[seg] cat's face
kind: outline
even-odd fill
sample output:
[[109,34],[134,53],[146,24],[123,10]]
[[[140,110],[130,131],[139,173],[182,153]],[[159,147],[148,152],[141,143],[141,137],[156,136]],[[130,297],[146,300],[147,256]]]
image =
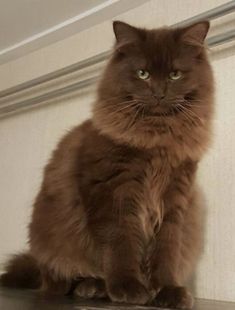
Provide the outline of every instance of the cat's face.
[[119,120],[127,130],[132,128],[150,130],[148,123],[156,123],[163,122],[168,128],[177,122],[182,123],[187,120],[188,122],[193,123],[193,119],[198,120],[204,116],[208,111],[207,103],[202,101],[212,92],[212,79],[210,67],[204,50],[203,43],[209,28],[209,22],[204,22],[182,29],[170,29],[148,30],[136,28],[121,22],[114,22],[114,30],[117,40],[113,56],[106,70],[99,89],[99,103],[98,108],[101,107],[106,118],[110,118],[114,117],[114,124]]

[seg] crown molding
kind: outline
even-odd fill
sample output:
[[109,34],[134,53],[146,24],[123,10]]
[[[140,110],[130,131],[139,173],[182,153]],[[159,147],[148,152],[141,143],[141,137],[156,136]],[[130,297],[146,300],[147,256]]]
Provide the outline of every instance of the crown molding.
[[108,0],[84,12],[62,22],[54,26],[27,38],[22,41],[16,43],[4,49],[0,50],[0,65],[10,61],[34,51],[66,38],[80,32],[106,20],[110,19],[116,16],[129,10],[139,6],[149,1],[150,0],[125,0],[125,5],[123,0]]

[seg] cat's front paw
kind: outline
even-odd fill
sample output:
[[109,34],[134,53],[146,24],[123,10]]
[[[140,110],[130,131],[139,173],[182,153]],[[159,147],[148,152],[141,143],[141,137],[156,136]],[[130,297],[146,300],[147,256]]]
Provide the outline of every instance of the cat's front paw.
[[150,299],[149,293],[148,292],[144,285],[139,282],[138,280],[133,277],[124,277],[121,279],[115,280],[111,280],[108,284],[108,294],[112,301],[116,302],[120,302],[134,304],[146,304]]
[[78,283],[74,291],[74,295],[79,297],[87,299],[92,298],[103,298],[107,296],[105,285],[104,281],[102,279],[88,278],[84,278],[82,281],[78,282]]
[[155,305],[161,307],[171,308],[180,309],[192,309],[194,301],[194,300],[191,294],[187,289],[183,287],[171,286],[166,286],[161,289],[157,296],[155,300]]

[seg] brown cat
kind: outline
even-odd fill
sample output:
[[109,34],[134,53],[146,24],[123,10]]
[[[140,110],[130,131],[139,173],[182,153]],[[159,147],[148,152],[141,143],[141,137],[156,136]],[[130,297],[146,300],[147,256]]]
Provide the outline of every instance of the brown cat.
[[202,208],[195,182],[195,176],[198,163],[208,146],[213,112],[213,82],[212,73],[203,43],[209,28],[209,22],[201,22],[185,28],[166,28],[154,30],[139,29],[118,21],[114,23],[116,42],[112,56],[100,82],[92,119],[75,128],[62,139],[45,169],[44,178],[40,191],[36,199],[29,231],[29,241],[30,249],[28,253],[18,255],[9,262],[1,279],[2,285],[39,288],[46,291],[65,293],[71,290],[72,281],[76,280],[75,294],[85,297],[103,297],[108,295],[112,301],[143,304],[153,300],[157,305],[184,309],[193,307],[193,297],[183,286],[193,271],[201,250],[201,212]]

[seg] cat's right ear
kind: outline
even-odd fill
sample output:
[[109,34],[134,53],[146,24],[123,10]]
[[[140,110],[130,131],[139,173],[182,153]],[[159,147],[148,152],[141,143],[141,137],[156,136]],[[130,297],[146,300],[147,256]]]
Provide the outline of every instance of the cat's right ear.
[[196,46],[203,46],[204,42],[205,39],[209,30],[210,25],[209,21],[203,21],[199,22],[184,28],[180,31],[182,31],[182,36],[181,38],[184,43],[189,45]]
[[114,21],[113,24],[113,29],[116,39],[116,46],[119,48],[124,47],[122,46],[128,45],[137,41],[140,39],[139,33],[139,29],[132,26],[126,23],[119,21]]

